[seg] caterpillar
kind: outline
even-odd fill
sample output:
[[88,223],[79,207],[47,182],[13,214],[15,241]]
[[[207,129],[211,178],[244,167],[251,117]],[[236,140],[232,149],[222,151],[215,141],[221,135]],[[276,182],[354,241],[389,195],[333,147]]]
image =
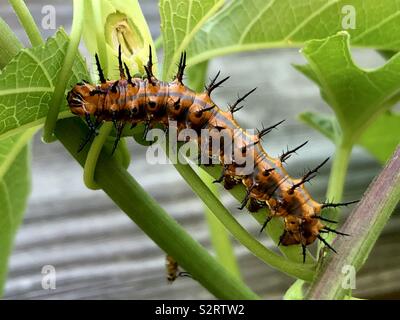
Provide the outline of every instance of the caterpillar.
[[[280,237],[279,246],[302,245],[303,263],[306,258],[306,247],[318,239],[334,252],[337,252],[320,234],[331,232],[341,235],[347,235],[328,227],[325,222],[332,223],[337,222],[322,217],[322,209],[349,205],[358,201],[339,203],[326,202],[320,203],[314,200],[305,187],[305,183],[315,177],[319,169],[327,162],[329,158],[313,169],[306,172],[301,179],[291,178],[283,166],[289,157],[306,143],[285,152],[276,159],[266,153],[261,144],[262,138],[282,122],[260,130],[255,134],[249,134],[234,120],[234,113],[241,109],[240,103],[256,89],[254,89],[242,96],[225,111],[219,108],[211,99],[211,93],[230,77],[218,81],[219,72],[201,94],[195,92],[183,84],[183,78],[186,65],[186,52],[181,53],[177,74],[172,82],[159,81],[153,74],[152,49],[149,50],[149,60],[144,67],[146,74],[144,78],[132,77],[128,67],[122,60],[120,46],[118,56],[120,79],[113,81],[105,79],[97,53],[95,58],[101,84],[91,84],[86,81],[76,84],[68,94],[67,99],[71,113],[85,118],[89,128],[89,134],[81,146],[81,150],[95,133],[99,125],[105,121],[113,121],[117,133],[113,150],[114,151],[121,137],[123,128],[128,123],[133,126],[145,123],[145,134],[156,125],[161,125],[167,130],[171,120],[175,121],[178,132],[188,129],[198,132],[197,143],[204,146],[204,142],[200,136],[200,130],[206,130],[214,139],[222,141],[234,139],[230,152],[220,147],[216,150],[208,143],[206,148],[202,150],[201,156],[218,158],[223,168],[220,178],[215,181],[222,183],[226,189],[230,189],[241,182],[246,188],[246,194],[239,208],[248,207],[249,211],[253,212],[267,206],[267,216],[261,230],[265,228],[270,220],[275,217],[283,218],[284,225],[283,232]],[[251,171],[244,173],[240,171],[244,166],[238,159],[243,156],[251,160]]]
[[169,283],[171,283],[175,281],[178,277],[191,277],[191,275],[187,272],[183,271],[179,271],[179,267],[178,263],[172,256],[168,255],[166,255],[166,267],[167,279]]

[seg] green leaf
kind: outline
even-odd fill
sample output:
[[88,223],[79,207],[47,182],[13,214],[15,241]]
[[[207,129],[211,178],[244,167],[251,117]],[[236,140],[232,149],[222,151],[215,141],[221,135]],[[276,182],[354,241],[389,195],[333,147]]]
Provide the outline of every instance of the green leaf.
[[181,52],[185,50],[196,33],[203,25],[223,4],[225,0],[160,0],[160,6],[161,28],[162,32],[164,52],[163,75],[163,79],[167,80],[171,78],[176,68],[175,62],[179,59]]
[[352,44],[359,46],[399,51],[400,45],[398,34],[400,22],[400,0],[381,0],[377,6],[376,0],[307,0],[303,1],[293,0],[238,0],[231,1],[216,15],[207,21],[196,34],[190,46],[189,64],[195,64],[213,57],[248,50],[256,50],[266,48],[289,47],[300,47],[308,40],[325,38],[343,29],[349,21],[354,7],[355,29],[347,29],[353,38]]
[[[400,54],[396,55],[381,67],[373,70],[365,70],[358,67],[352,59],[349,47],[349,33],[341,32],[335,35],[322,40],[312,40],[308,42],[302,51],[308,62],[308,66],[298,69],[320,86],[321,94],[324,99],[333,110],[343,135],[347,139],[354,142],[368,126],[383,112],[393,105],[398,98],[398,93],[400,89]],[[321,117],[312,119],[308,116],[307,122],[317,127],[321,124],[329,126],[327,121],[321,121]],[[329,129],[319,127],[320,131],[329,136]]]
[[22,221],[23,215],[30,189],[30,166],[29,161],[30,155],[30,151],[27,144],[37,130],[37,128],[32,128],[20,134],[0,140],[0,297],[3,289],[7,274],[8,258],[12,250],[13,240],[20,224]]
[[313,112],[304,112],[299,115],[299,118],[311,127],[318,131],[328,138],[334,142],[338,141],[337,123],[334,116]]
[[359,141],[360,145],[367,149],[370,153],[374,155],[381,163],[385,163],[393,153],[396,147],[400,141],[400,114],[386,112],[381,116],[364,132]]
[[2,179],[12,165],[13,162],[17,156],[32,137],[37,130],[37,128],[31,128],[20,134],[9,137],[0,141],[0,179]]
[[[0,140],[0,295],[1,297],[6,279],[8,263],[8,258],[12,249],[12,244],[18,227],[22,220],[25,205],[28,197],[30,185],[30,175],[29,164],[30,150],[26,145],[38,128],[31,128],[19,134]],[[22,45],[8,26],[7,26],[0,17],[0,69],[9,63],[22,47]]]
[[[13,240],[18,227],[22,221],[30,188],[30,181],[29,148],[25,145],[22,149],[16,156],[15,160],[11,163],[0,182],[0,296],[4,285],[7,273],[8,259],[13,246]],[[0,144],[2,159],[4,159],[3,150],[3,145],[7,145],[11,142],[4,143],[3,140]],[[1,164],[5,163],[2,161]]]
[[[21,50],[17,55],[2,71],[0,75],[0,138],[2,139],[43,123],[45,119],[48,109],[48,104],[52,95],[57,74],[60,69],[64,59],[68,38],[64,31],[61,28],[54,37],[48,39],[45,45]],[[67,87],[67,91],[76,83],[82,79],[87,79],[88,75],[85,64],[81,56],[77,55]],[[59,110],[66,111],[59,116],[63,117],[72,115],[67,109],[66,99]]]
[[303,280],[297,280],[286,292],[284,296],[284,300],[303,300],[304,298],[304,291],[303,287],[305,283]]
[[[366,129],[356,143],[363,147],[379,160],[381,163],[385,163],[395,149],[400,140],[400,115],[395,113],[385,112]],[[337,128],[336,130],[338,124],[333,116],[312,112],[305,112],[300,114],[299,118],[311,127],[318,131],[335,143],[338,143],[339,138]]]

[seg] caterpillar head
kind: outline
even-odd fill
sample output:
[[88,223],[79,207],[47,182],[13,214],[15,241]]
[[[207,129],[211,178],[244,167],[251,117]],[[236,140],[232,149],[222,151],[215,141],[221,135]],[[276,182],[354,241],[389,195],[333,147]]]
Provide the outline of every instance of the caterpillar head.
[[285,230],[280,239],[280,243],[285,246],[291,245],[298,244],[308,245],[314,242],[317,238],[324,226],[318,219],[314,218],[310,218],[306,219],[290,215],[284,218],[284,230]]
[[94,94],[90,94],[96,90],[95,86],[85,83],[79,83],[73,87],[71,91],[68,92],[67,99],[71,112],[74,114],[81,116],[85,115],[87,113],[93,114],[97,108],[99,96],[98,94],[92,95]]

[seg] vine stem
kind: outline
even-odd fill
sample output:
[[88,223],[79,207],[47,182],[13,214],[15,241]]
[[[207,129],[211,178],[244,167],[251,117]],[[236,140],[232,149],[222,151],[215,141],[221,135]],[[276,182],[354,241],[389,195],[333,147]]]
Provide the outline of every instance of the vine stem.
[[94,139],[91,145],[87,156],[85,161],[84,168],[83,179],[86,187],[92,190],[96,190],[100,189],[94,178],[97,163],[99,156],[107,138],[111,132],[113,127],[112,122],[105,122],[101,127],[98,135]]
[[120,140],[117,148],[115,151],[115,156],[125,169],[126,169],[129,167],[131,160],[131,156],[128,149],[126,141],[126,139],[122,138]]
[[65,97],[65,92],[68,81],[70,77],[71,70],[76,58],[76,56],[81,37],[83,20],[85,12],[84,11],[84,1],[80,0],[73,0],[73,19],[70,40],[68,44],[66,53],[62,67],[58,75],[51,101],[49,103],[49,111],[48,111],[44,126],[43,141],[47,143],[55,141],[54,130],[58,116],[61,102]]
[[[333,162],[329,180],[327,194],[327,200],[332,201],[341,201],[342,197],[348,168],[351,152],[352,152],[353,144],[351,143],[340,142],[337,147],[335,151],[335,156]],[[346,140],[344,137],[342,140]]]
[[[97,163],[100,153],[110,134],[113,128],[113,124],[110,122],[106,122],[101,125],[99,130],[99,134],[95,136],[93,141],[90,146],[87,157],[85,162],[84,167],[83,179],[86,187],[92,190],[97,190],[101,189],[98,185],[95,180],[95,174]],[[126,141],[123,137],[119,142],[114,154],[115,159],[126,169],[128,168],[131,160],[129,151],[127,149]]]
[[[231,272],[239,278],[241,278],[239,267],[234,252],[232,244],[230,240],[229,234],[224,226],[215,216],[212,210],[211,210],[206,206],[204,206],[205,211],[205,215],[209,230],[211,238],[211,242],[214,249],[217,257],[221,264]],[[218,191],[216,186],[212,184],[212,180],[210,176],[201,170],[196,170],[198,175],[209,187],[210,191],[219,199]]]
[[400,144],[393,156],[379,175],[372,182],[358,206],[352,212],[342,227],[343,232],[351,235],[351,237],[336,237],[332,245],[340,252],[340,255],[331,254],[324,260],[322,266],[319,270],[316,279],[312,285],[306,297],[308,299],[343,299],[348,292],[345,286],[348,275],[346,271],[352,269],[357,272],[366,261],[378,237],[383,229],[400,198]]
[[0,16],[0,70],[11,61],[11,60],[23,47],[18,39],[4,20]]
[[[182,267],[186,270],[211,293],[221,299],[260,299],[257,295],[241,281],[229,272],[219,263],[173,219],[165,212],[153,198],[144,191],[140,185],[127,171],[122,165],[109,156],[110,148],[105,146],[99,157],[96,174],[97,182],[109,197],[164,251],[175,258]],[[83,166],[88,153],[84,150],[77,154],[79,141],[85,137],[88,131],[83,121],[77,118],[69,118],[58,121],[55,130],[56,136],[71,154]]]
[[28,37],[30,41],[32,46],[38,46],[44,43],[39,30],[28,8],[23,0],[9,0],[9,1],[13,8]]
[[[346,136],[343,136],[340,141],[337,145],[330,174],[327,193],[326,196],[327,197],[326,201],[330,201],[339,202],[342,200],[345,183],[346,178],[351,154],[353,148],[353,144],[350,139],[347,139]],[[330,209],[323,212],[324,216],[332,220],[338,220],[339,215],[340,213],[339,209]],[[331,233],[326,236],[326,239],[330,244],[335,236],[336,235]],[[320,241],[317,246],[320,248],[323,246]]]

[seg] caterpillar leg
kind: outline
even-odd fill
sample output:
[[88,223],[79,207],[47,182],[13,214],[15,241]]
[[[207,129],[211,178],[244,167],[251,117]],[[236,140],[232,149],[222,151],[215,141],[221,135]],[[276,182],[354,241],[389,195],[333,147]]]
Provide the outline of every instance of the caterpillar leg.
[[113,147],[112,152],[111,154],[113,155],[116,149],[121,138],[122,133],[124,128],[124,124],[122,123],[118,123],[117,126],[117,135],[115,140],[114,143]]
[[262,226],[261,230],[260,228],[260,233],[262,233],[270,221],[271,221],[272,217],[273,216],[268,215],[266,219]]
[[226,190],[230,190],[231,189],[239,183],[234,177],[230,176],[225,176],[224,181],[224,187]]
[[242,200],[241,204],[238,208],[238,209],[243,210],[244,208],[247,204],[250,199],[250,195],[253,188],[253,186],[249,188],[248,188],[246,192],[245,198]]
[[306,261],[306,246],[305,244],[301,244],[302,248],[303,263],[307,262]]
[[144,124],[145,126],[143,134],[143,140],[146,140],[147,135],[151,127],[150,122],[151,121],[146,121]]
[[224,181],[225,177],[225,172],[227,168],[227,165],[223,165],[221,174],[219,178],[213,181],[213,183],[222,183]]
[[89,130],[88,134],[87,135],[80,145],[77,151],[78,153],[82,151],[87,144],[92,138],[93,136],[97,135],[97,130],[101,123],[101,122],[96,119],[94,124],[92,121],[89,113],[86,113],[85,116],[85,120],[88,126]]
[[178,277],[188,277],[193,279],[193,277],[190,273],[185,271],[182,271],[178,273]]
[[283,242],[287,234],[287,232],[285,229],[279,239],[278,246],[283,245],[285,245]]
[[251,212],[256,212],[260,209],[264,208],[266,206],[265,202],[258,201],[257,199],[251,197],[249,202],[248,209]]

